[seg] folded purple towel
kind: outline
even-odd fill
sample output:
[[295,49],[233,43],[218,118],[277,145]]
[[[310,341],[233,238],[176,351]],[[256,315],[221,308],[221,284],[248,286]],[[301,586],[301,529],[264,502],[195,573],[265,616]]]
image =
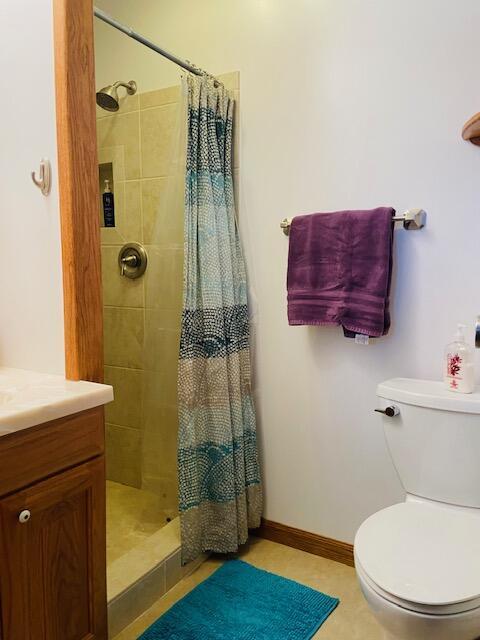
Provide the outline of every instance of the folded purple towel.
[[392,263],[393,225],[392,216],[396,213],[391,207],[380,207],[372,210],[345,211],[297,216],[292,221],[290,230],[287,284],[288,296],[288,320],[290,325],[341,325],[347,338],[361,334],[376,337],[387,334],[390,326],[389,297]]

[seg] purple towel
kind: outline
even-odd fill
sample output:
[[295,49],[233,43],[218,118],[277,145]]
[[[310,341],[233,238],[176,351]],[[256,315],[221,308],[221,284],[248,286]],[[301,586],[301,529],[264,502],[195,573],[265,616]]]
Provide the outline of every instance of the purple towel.
[[372,210],[346,211],[305,215],[293,218],[290,228],[287,286],[288,292],[288,319],[290,325],[342,325],[346,337],[362,334],[375,337],[387,334],[390,326],[389,297],[392,263],[393,225],[392,216],[396,213],[391,207],[380,207]]

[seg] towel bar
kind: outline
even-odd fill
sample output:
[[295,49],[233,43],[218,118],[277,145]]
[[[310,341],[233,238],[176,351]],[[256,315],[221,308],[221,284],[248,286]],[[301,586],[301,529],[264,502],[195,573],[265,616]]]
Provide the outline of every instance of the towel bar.
[[[408,209],[404,214],[392,218],[394,222],[403,222],[404,229],[409,230],[418,230],[422,228],[426,225],[426,220],[427,214],[422,208]],[[280,226],[285,235],[289,235],[290,227],[293,218],[285,218],[281,221]]]

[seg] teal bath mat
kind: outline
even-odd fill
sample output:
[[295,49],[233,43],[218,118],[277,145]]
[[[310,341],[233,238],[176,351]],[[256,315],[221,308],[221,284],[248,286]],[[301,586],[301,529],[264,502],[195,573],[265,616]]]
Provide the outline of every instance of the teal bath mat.
[[139,640],[309,640],[337,605],[339,600],[290,580],[256,568],[242,561],[234,560],[226,563],[171,608],[140,636]]

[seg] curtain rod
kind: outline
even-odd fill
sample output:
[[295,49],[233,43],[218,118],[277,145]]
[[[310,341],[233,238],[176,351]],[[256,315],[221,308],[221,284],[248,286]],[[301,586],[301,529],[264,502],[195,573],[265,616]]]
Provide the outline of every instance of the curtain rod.
[[210,75],[194,65],[180,58],[160,47],[140,34],[136,32],[130,27],[119,22],[102,10],[94,6],[94,15],[101,20],[108,24],[161,55],[188,71],[198,76],[206,75]]

